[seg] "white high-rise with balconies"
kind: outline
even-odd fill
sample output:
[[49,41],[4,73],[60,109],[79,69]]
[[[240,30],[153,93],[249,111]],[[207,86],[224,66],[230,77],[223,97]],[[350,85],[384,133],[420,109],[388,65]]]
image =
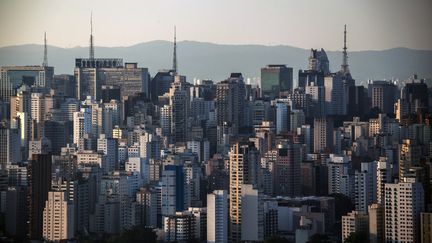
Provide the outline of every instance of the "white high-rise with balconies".
[[385,242],[419,242],[420,230],[420,213],[424,211],[424,191],[421,183],[417,182],[415,178],[404,178],[403,182],[391,184],[385,184],[385,198],[384,202],[385,206],[384,212],[385,224]]

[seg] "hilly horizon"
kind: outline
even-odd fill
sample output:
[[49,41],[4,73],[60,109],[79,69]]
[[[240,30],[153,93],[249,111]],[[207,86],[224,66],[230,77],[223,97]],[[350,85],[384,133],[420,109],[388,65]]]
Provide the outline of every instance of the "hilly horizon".
[[[192,41],[182,41],[177,43],[178,70],[181,75],[186,75],[188,81],[192,82],[193,78],[206,79],[211,79],[217,82],[226,78],[232,72],[241,72],[246,78],[260,78],[260,68],[270,64],[284,64],[294,68],[294,79],[297,80],[298,69],[307,69],[310,50],[286,45],[269,46],[252,44],[220,44]],[[404,80],[415,73],[421,78],[432,79],[432,50],[416,50],[405,48],[394,48],[385,50],[358,51],[348,52],[350,68],[352,75],[356,80],[358,84],[363,83],[367,80],[397,79]],[[147,67],[151,76],[155,75],[159,69],[171,69],[173,49],[171,41],[156,40],[155,41],[145,42],[125,47],[95,47],[95,57],[101,58],[106,57],[123,58],[123,62],[137,62],[139,67]],[[11,46],[0,47],[0,66],[15,65],[38,65],[42,63],[43,57],[43,45],[37,44],[27,44]],[[80,47],[64,48],[48,45],[48,61],[50,66],[55,66],[55,74],[73,74],[75,58],[88,57],[88,47]],[[343,54],[339,51],[326,51],[330,62],[330,69],[334,72],[339,70]]]

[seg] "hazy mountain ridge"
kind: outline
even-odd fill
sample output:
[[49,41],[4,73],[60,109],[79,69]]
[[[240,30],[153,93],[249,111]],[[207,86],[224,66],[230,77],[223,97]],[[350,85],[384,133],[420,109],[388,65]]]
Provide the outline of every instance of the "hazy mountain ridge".
[[[225,78],[232,72],[242,72],[245,77],[260,77],[260,68],[268,64],[286,64],[294,68],[294,78],[297,79],[297,70],[306,68],[310,50],[284,45],[275,46],[253,45],[238,45],[216,44],[192,41],[182,41],[177,44],[179,73],[186,75],[189,82],[194,78],[208,78],[219,81]],[[348,53],[351,73],[358,82],[369,79],[388,79],[392,78],[405,79],[415,72],[419,77],[432,78],[432,51],[424,50],[416,50],[405,48],[395,48],[381,51],[356,51]],[[152,76],[160,69],[172,68],[172,42],[158,40],[133,45],[126,47],[95,47],[95,57],[118,57],[123,58],[124,62],[138,62],[140,67],[148,67]],[[42,63],[43,55],[43,45],[29,44],[4,47],[0,47],[0,66],[13,65],[37,65]],[[88,47],[59,48],[54,46],[48,46],[48,58],[49,64],[54,66],[56,74],[64,73],[73,74],[75,57],[88,57]],[[339,70],[342,59],[342,52],[332,51],[327,51],[332,72]]]

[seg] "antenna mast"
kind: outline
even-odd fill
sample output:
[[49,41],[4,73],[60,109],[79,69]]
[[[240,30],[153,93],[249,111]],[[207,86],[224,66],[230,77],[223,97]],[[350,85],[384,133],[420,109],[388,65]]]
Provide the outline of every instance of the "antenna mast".
[[89,57],[92,61],[94,58],[94,44],[93,33],[92,16],[92,11],[91,13],[90,26],[91,27],[90,42]]
[[46,33],[45,31],[44,38],[44,57],[42,66],[47,67],[48,65],[47,49],[47,42]]

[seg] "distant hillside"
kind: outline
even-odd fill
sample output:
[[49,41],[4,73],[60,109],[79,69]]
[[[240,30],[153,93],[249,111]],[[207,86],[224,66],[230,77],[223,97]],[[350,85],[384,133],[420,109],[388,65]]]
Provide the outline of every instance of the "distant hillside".
[[[188,82],[196,78],[208,78],[219,81],[225,78],[232,72],[242,72],[245,77],[260,77],[260,68],[268,64],[286,64],[294,68],[296,80],[298,69],[306,69],[309,50],[288,46],[238,45],[225,45],[188,41],[178,42],[178,68],[180,73],[187,76]],[[432,51],[415,50],[403,48],[397,48],[380,51],[367,51],[349,52],[349,62],[352,75],[359,82],[369,79],[388,79],[392,78],[405,79],[415,72],[419,77],[432,78]],[[172,64],[172,43],[167,41],[152,41],[127,47],[95,47],[95,57],[118,57],[123,58],[124,62],[137,62],[142,67],[148,67],[152,76],[160,69],[170,68]],[[43,56],[43,45],[20,45],[0,48],[0,65],[26,65],[41,64]],[[75,57],[88,57],[88,47],[61,48],[49,46],[48,52],[49,64],[55,66],[55,74],[67,73],[72,75]],[[339,70],[342,57],[340,52],[327,52],[330,61],[331,71]]]

